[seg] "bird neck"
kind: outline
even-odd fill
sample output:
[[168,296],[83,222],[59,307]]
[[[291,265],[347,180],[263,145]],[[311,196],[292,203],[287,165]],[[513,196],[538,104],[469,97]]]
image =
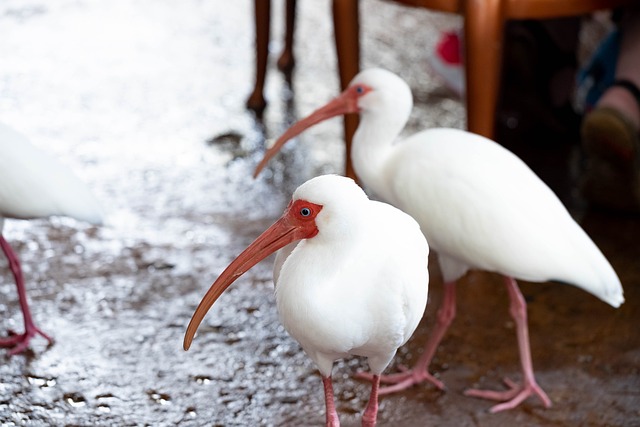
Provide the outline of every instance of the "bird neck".
[[363,184],[379,196],[385,198],[388,193],[386,183],[382,171],[392,154],[395,147],[394,143],[407,121],[407,117],[398,117],[398,114],[375,114],[366,112],[360,115],[360,122],[353,139],[351,151],[353,164],[356,174]]

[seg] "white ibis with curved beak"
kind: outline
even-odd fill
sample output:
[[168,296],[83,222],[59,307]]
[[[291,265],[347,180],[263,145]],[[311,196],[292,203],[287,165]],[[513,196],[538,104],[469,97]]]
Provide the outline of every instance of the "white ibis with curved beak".
[[334,175],[325,175],[310,180],[298,187],[282,217],[264,232],[228,266],[210,288],[193,314],[184,339],[184,349],[188,351],[198,327],[206,313],[222,293],[241,275],[270,254],[287,246],[285,256],[279,257],[274,270],[276,301],[281,322],[292,337],[297,340],[319,369],[324,387],[327,426],[338,426],[339,420],[334,404],[331,374],[334,361],[350,355],[366,356],[374,379],[368,405],[363,415],[363,426],[374,426],[377,418],[379,376],[392,359],[397,349],[409,339],[423,315],[427,299],[428,279],[428,245],[417,224],[410,216],[387,204],[369,200],[363,191],[351,179]]
[[365,186],[383,200],[403,210],[417,220],[431,247],[437,251],[445,285],[443,304],[438,314],[438,322],[421,358],[412,370],[382,378],[383,382],[395,384],[379,391],[383,393],[401,390],[426,380],[444,390],[444,385],[427,371],[439,343],[455,315],[455,282],[469,270],[474,269],[500,273],[504,276],[510,298],[510,311],[515,321],[523,376],[522,386],[506,380],[509,391],[468,390],[465,394],[503,402],[492,407],[492,412],[513,408],[535,393],[547,407],[552,403],[535,381],[530,351],[525,301],[514,279],[542,282],[552,280],[569,283],[581,288],[616,308],[624,301],[620,281],[610,264],[589,237],[573,219],[557,197],[517,156],[491,140],[462,130],[439,128],[419,132],[398,143],[393,143],[408,120],[412,106],[410,87],[394,73],[380,69],[369,69],[359,73],[341,95],[290,127],[268,151],[256,170],[255,176],[285,142],[316,123],[341,114],[360,113],[360,124],[353,138],[352,155],[355,172]]
[[22,135],[7,126],[0,124],[0,245],[9,263],[9,267],[15,279],[20,305],[24,320],[25,332],[0,339],[0,347],[10,347],[9,356],[25,351],[34,335],[41,335],[51,343],[52,339],[35,325],[29,307],[19,259],[2,234],[4,218],[27,219],[55,216],[67,216],[99,225],[102,221],[101,209],[86,185],[69,170],[50,155],[36,148]]

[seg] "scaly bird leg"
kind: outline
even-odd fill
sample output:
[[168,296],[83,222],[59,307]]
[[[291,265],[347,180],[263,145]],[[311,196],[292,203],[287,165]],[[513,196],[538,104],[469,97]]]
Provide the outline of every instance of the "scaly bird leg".
[[337,412],[335,407],[333,390],[331,377],[326,377],[322,376],[322,379],[324,388],[326,411],[326,427],[340,427],[340,423]]
[[516,324],[516,328],[521,362],[524,380],[523,385],[519,385],[508,379],[505,379],[505,383],[510,389],[502,392],[487,390],[470,389],[464,395],[499,401],[504,402],[494,406],[489,410],[493,413],[514,408],[527,398],[535,394],[539,397],[547,408],[551,406],[551,401],[547,395],[538,385],[535,379],[533,370],[529,339],[527,320],[526,303],[524,298],[518,287],[516,282],[513,278],[505,277],[505,281],[510,299],[510,312]]
[[378,393],[380,381],[380,375],[372,375],[372,387],[368,404],[366,409],[363,415],[362,424],[363,427],[374,427],[377,421],[378,405]]
[[0,339],[0,347],[12,347],[8,354],[13,355],[17,354],[25,350],[28,346],[31,339],[38,334],[42,335],[51,344],[53,341],[49,336],[36,327],[30,312],[27,300],[26,290],[18,258],[4,237],[0,234],[0,245],[9,262],[9,266],[14,277],[16,283],[20,306],[23,314],[25,329],[24,334],[16,334],[7,338]]
[[[430,364],[440,343],[449,327],[456,315],[456,281],[451,281],[444,284],[444,296],[442,305],[438,312],[437,319],[437,323],[432,334],[426,344],[423,353],[411,370],[401,367],[404,372],[388,375],[384,375],[380,377],[380,382],[394,385],[381,388],[378,394],[385,395],[404,390],[414,385],[427,381],[433,384],[440,390],[445,390],[444,383],[435,378],[428,370]],[[372,375],[365,373],[359,373],[355,377],[372,380]]]

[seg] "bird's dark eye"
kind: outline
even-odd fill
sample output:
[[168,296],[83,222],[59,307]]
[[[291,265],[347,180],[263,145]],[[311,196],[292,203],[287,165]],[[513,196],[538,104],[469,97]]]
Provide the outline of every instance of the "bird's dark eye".
[[356,86],[356,93],[359,94],[363,94],[365,91],[364,87],[362,86]]
[[311,209],[307,208],[308,207],[303,207],[300,211],[300,215],[304,217],[306,217],[310,216],[312,212]]
[[297,200],[286,210],[295,219],[293,220],[302,221],[302,223],[307,224],[314,220],[322,208],[322,206],[305,200]]

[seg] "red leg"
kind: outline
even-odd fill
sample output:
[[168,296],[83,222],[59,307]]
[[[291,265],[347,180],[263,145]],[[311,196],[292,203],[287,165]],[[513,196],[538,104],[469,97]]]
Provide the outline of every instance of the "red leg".
[[[443,391],[445,388],[444,384],[428,372],[429,366],[440,343],[454,318],[456,314],[456,295],[455,291],[456,285],[455,281],[445,283],[444,288],[444,297],[442,305],[438,313],[438,318],[437,323],[433,332],[425,346],[424,351],[418,361],[411,370],[395,374],[381,376],[381,382],[393,384],[392,386],[384,387],[380,389],[379,394],[384,395],[407,389],[412,386],[426,381],[430,382]],[[370,375],[361,373],[356,377],[371,379]]]
[[370,396],[368,404],[366,409],[363,415],[362,424],[363,427],[373,427],[376,425],[378,408],[378,392],[380,381],[380,375],[373,375],[372,380],[372,387]]
[[537,385],[534,375],[530,347],[527,320],[526,303],[523,296],[518,287],[516,282],[513,278],[505,277],[505,281],[508,291],[510,299],[510,312],[516,324],[517,335],[522,369],[524,378],[523,385],[520,386],[509,379],[504,380],[509,389],[501,392],[496,391],[472,389],[465,392],[465,395],[504,402],[491,408],[491,412],[494,413],[514,408],[527,398],[535,394],[541,399],[545,407],[551,407],[551,402],[546,393]]
[[27,348],[31,339],[38,334],[42,335],[46,339],[51,343],[54,341],[51,338],[36,327],[33,321],[28,304],[27,299],[26,291],[19,261],[16,255],[4,237],[0,234],[0,246],[7,258],[16,283],[19,300],[24,319],[25,331],[23,334],[17,334],[7,338],[0,339],[0,347],[12,347],[8,354],[14,355],[23,351]]
[[331,377],[322,377],[324,389],[326,409],[326,427],[339,427],[340,424],[337,412],[335,408],[334,396]]

